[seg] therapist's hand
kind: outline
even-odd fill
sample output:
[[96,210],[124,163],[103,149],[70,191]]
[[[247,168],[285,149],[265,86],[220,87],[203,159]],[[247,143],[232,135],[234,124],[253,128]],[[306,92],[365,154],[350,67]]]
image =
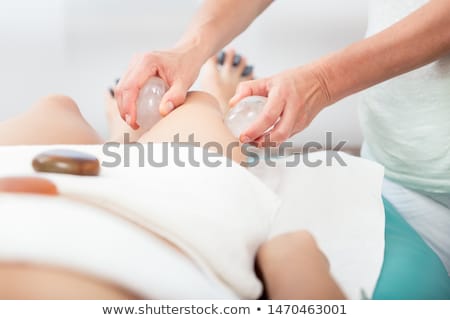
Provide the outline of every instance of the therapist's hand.
[[272,77],[263,79],[250,81],[241,83],[238,88],[235,95],[230,101],[230,105],[234,106],[242,99],[248,96],[264,96],[268,98],[267,104],[262,114],[253,125],[241,134],[240,138],[241,142],[246,143],[252,142],[262,147],[266,141],[265,134],[275,123],[275,127],[268,133],[270,137],[270,143],[281,144],[290,137],[306,128],[320,111],[331,103],[325,80],[321,74],[320,67],[316,66],[304,66],[283,72]]
[[128,69],[116,88],[115,93],[121,117],[126,121],[128,125],[134,129],[140,128],[136,121],[136,103],[140,90],[145,84],[148,79],[153,76],[161,77],[168,85],[169,89],[162,99],[160,107],[160,113],[164,116],[180,105],[185,101],[188,89],[192,86],[199,73],[202,63],[194,53],[188,50],[180,49],[175,49],[167,51],[154,52],[137,55],[133,58],[131,63]]

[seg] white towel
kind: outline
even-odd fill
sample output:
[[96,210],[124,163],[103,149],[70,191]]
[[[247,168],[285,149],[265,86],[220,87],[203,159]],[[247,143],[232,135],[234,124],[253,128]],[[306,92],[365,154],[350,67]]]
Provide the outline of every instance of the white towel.
[[[213,275],[231,288],[241,298],[258,298],[263,288],[254,271],[254,260],[258,247],[266,241],[271,223],[279,205],[279,198],[247,170],[237,165],[226,166],[226,158],[216,158],[222,161],[222,166],[208,169],[202,162],[203,150],[196,148],[194,158],[201,163],[199,167],[190,166],[178,167],[173,164],[173,155],[169,155],[170,165],[163,168],[157,168],[147,165],[143,168],[138,167],[138,149],[134,148],[131,155],[131,168],[102,168],[101,177],[82,177],[52,174],[39,174],[55,182],[63,195],[107,209],[159,234],[176,244],[192,258],[204,271]],[[45,150],[63,148],[88,152],[96,156],[101,160],[112,160],[103,154],[101,146],[29,146],[25,147],[0,147],[0,176],[11,175],[40,175],[33,172],[31,165],[32,157]],[[189,155],[181,149],[180,159],[187,161]],[[154,147],[155,152],[163,149]]]
[[[297,230],[307,230],[312,233],[329,260],[332,273],[339,284],[349,298],[356,299],[372,296],[382,267],[384,255],[384,223],[385,219],[381,193],[384,170],[381,166],[373,162],[339,153],[347,166],[343,166],[335,160],[327,164],[327,152],[318,152],[306,155],[307,160],[299,155],[276,160],[276,166],[271,167],[264,163],[251,170],[280,196],[282,204],[271,230],[271,236]],[[321,161],[321,165],[316,166],[306,165],[310,163],[317,163]],[[292,167],[286,166],[295,162],[299,164]]]
[[[383,260],[384,244],[384,212],[381,200],[381,185],[383,170],[380,166],[362,159],[343,155],[348,167],[322,165],[314,168],[302,164],[286,169],[286,159],[278,159],[276,168],[259,167],[250,171],[256,173],[271,186],[272,191],[245,169],[238,166],[211,168],[177,167],[172,164],[168,167],[159,169],[148,166],[139,169],[132,160],[132,168],[103,169],[101,177],[93,178],[46,174],[42,175],[56,182],[63,194],[86,203],[92,203],[128,219],[165,237],[183,249],[207,275],[214,277],[233,290],[240,298],[257,298],[261,290],[261,285],[254,273],[254,256],[259,246],[271,236],[295,230],[310,230],[329,259],[333,274],[349,298],[361,298],[361,290],[370,297],[376,284]],[[88,152],[105,160],[100,146],[41,146],[37,147],[0,147],[0,176],[11,175],[36,175],[31,168],[31,158],[41,151],[57,148],[66,148]],[[310,160],[325,160],[325,153],[310,155]],[[201,161],[202,151],[196,150],[196,159]]]
[[155,235],[114,215],[107,211],[61,197],[46,197],[34,195],[0,194],[0,261],[11,263],[26,263],[34,265],[55,267],[81,274],[110,283],[123,288],[141,298],[170,300],[183,299],[237,299],[236,294],[227,286],[218,281],[215,277],[209,277],[188,258]]

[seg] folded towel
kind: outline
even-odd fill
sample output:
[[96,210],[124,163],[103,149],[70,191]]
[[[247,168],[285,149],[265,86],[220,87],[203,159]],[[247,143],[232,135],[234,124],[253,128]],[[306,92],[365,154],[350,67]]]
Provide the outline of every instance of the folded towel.
[[299,155],[273,160],[275,165],[269,166],[263,162],[251,171],[265,182],[281,198],[282,204],[271,228],[271,237],[295,230],[307,230],[312,233],[329,260],[332,274],[348,297],[352,299],[358,299],[372,296],[382,267],[384,254],[384,235],[385,219],[381,193],[384,169],[376,163],[342,153],[336,154],[345,162],[344,166],[335,160],[329,162],[330,156],[326,151],[303,155]]
[[[254,260],[258,247],[267,239],[269,230],[280,203],[278,197],[257,178],[239,165],[227,166],[228,161],[221,156],[214,160],[222,160],[219,166],[212,168],[205,165],[203,161],[203,149],[195,149],[193,158],[200,163],[198,167],[188,164],[189,155],[186,148],[180,149],[179,159],[185,161],[185,167],[177,166],[174,161],[173,149],[169,148],[168,167],[158,168],[149,165],[139,166],[140,154],[137,148],[131,149],[130,160],[130,167],[102,168],[100,177],[84,177],[65,175],[34,173],[31,164],[32,158],[39,153],[51,149],[67,149],[88,152],[98,157],[101,162],[112,160],[103,153],[102,146],[25,146],[21,147],[0,147],[0,176],[15,175],[34,175],[48,178],[56,184],[63,196],[107,210],[142,227],[159,234],[179,247],[206,273],[215,277],[234,291],[239,297],[252,299],[259,297],[263,287],[254,272]],[[163,149],[156,146],[151,150],[160,156]],[[116,150],[124,158],[124,145]],[[150,151],[145,147],[144,155]]]
[[146,299],[162,299],[166,300],[187,299],[232,299],[237,297],[229,287],[216,280],[216,277],[209,277],[188,258],[155,235],[104,210],[62,197],[45,197],[34,195],[0,194],[0,262],[25,263],[40,266],[51,266],[95,278],[125,289],[137,296]]

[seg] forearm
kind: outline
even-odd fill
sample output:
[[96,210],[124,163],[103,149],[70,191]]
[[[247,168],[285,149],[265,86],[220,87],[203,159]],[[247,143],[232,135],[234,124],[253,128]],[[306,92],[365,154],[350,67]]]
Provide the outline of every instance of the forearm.
[[199,11],[194,17],[192,22],[185,34],[177,45],[177,47],[189,50],[194,50],[196,54],[196,58],[201,65],[211,56],[217,52],[248,27],[255,18],[259,15],[271,4],[273,0],[254,0],[250,1],[234,0],[206,0]]
[[315,64],[316,70],[323,84],[330,104],[352,94],[370,87],[384,81],[423,66],[445,55],[450,53],[450,0],[434,0],[386,30],[367,39],[350,46],[342,51],[324,58]]

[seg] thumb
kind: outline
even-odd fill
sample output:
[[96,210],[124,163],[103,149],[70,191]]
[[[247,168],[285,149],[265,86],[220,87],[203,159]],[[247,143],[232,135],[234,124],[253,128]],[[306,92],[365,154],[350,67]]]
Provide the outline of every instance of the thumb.
[[161,102],[159,111],[162,116],[166,116],[177,107],[184,103],[186,98],[188,88],[179,80],[172,85],[163,97]]
[[258,80],[253,80],[240,83],[236,91],[235,95],[231,99],[229,103],[233,108],[239,101],[246,97],[251,96],[263,96],[267,97],[268,93],[267,86],[267,80],[263,79]]

